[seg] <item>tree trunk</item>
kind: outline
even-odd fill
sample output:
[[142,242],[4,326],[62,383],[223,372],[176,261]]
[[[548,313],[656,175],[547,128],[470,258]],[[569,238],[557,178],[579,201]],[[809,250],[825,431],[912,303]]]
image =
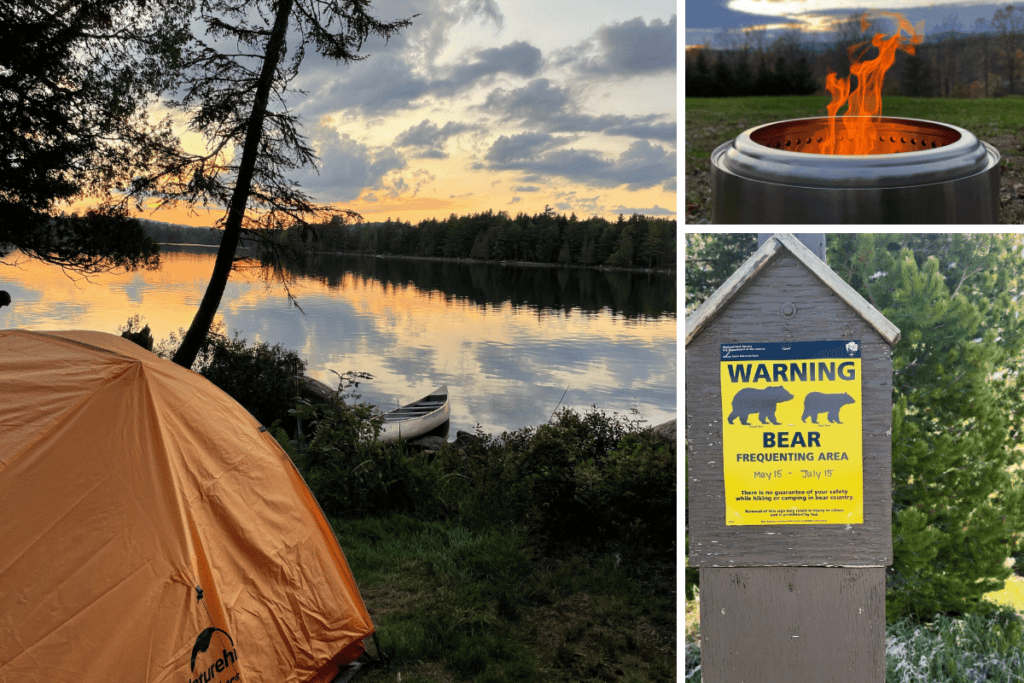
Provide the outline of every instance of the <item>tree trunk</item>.
[[276,13],[273,27],[265,49],[264,60],[247,129],[236,183],[230,202],[219,249],[209,284],[195,316],[180,346],[172,358],[173,362],[190,369],[209,332],[223,295],[233,264],[249,196],[273,80],[284,46],[293,0],[280,0]]

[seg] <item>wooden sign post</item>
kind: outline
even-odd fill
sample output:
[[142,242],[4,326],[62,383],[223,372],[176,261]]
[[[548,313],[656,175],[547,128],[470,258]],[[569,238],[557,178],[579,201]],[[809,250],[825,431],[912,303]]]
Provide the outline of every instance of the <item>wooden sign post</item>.
[[885,567],[892,563],[891,514],[891,436],[892,372],[891,347],[900,337],[896,328],[792,234],[778,234],[769,238],[686,322],[685,371],[689,564],[699,568],[702,678],[706,683],[884,682],[885,666]]

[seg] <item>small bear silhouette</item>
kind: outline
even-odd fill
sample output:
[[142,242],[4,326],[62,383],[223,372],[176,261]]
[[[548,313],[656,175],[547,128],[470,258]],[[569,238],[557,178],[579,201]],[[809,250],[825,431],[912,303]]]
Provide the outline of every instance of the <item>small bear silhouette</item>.
[[794,396],[781,386],[762,389],[748,388],[741,389],[732,399],[732,411],[728,417],[728,421],[731,425],[734,419],[738,417],[742,425],[748,425],[747,419],[750,413],[758,413],[760,420],[762,424],[771,423],[777,425],[781,424],[775,419],[775,413],[778,403],[791,400]]
[[847,393],[827,394],[819,392],[811,392],[806,396],[801,421],[805,422],[809,416],[814,424],[818,424],[817,415],[823,412],[828,412],[828,419],[830,423],[842,424],[839,418],[839,411],[845,405],[852,404],[856,401]]

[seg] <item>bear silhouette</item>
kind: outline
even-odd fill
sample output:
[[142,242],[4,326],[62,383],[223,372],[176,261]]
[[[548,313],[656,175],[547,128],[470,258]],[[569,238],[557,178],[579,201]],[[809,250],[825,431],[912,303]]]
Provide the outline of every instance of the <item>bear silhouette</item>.
[[847,393],[827,394],[819,392],[810,392],[805,399],[803,413],[801,419],[804,423],[809,416],[814,424],[818,424],[817,415],[823,412],[828,412],[828,419],[830,423],[842,424],[839,418],[839,411],[845,405],[852,404],[856,401]]
[[752,413],[758,413],[760,420],[762,424],[771,423],[777,425],[781,424],[775,419],[775,413],[778,403],[793,399],[793,395],[782,386],[764,388],[763,389],[747,388],[741,389],[732,399],[732,411],[728,417],[728,421],[731,425],[734,419],[738,417],[742,425],[748,425],[747,418]]

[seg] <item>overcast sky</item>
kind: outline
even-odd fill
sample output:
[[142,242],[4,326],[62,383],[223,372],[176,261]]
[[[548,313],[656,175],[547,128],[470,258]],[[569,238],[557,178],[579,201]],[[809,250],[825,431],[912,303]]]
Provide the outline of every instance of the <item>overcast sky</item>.
[[716,38],[721,32],[755,25],[781,29],[794,24],[806,31],[827,31],[831,21],[872,10],[903,13],[914,25],[924,20],[924,36],[950,29],[955,20],[960,31],[974,31],[977,18],[989,22],[996,10],[1013,2],[995,3],[982,3],[975,0],[948,0],[941,2],[929,0],[685,0],[685,45],[701,45],[710,40],[714,44]]
[[[321,159],[319,173],[309,170],[292,176],[317,199],[358,211],[369,221],[391,218],[411,221],[487,210],[538,214],[547,206],[582,217],[640,213],[657,216],[676,216],[676,3],[671,0],[589,0],[585,3],[567,0],[376,0],[371,8],[376,18],[389,21],[417,15],[411,27],[387,42],[372,39],[361,51],[370,58],[345,66],[308,53],[295,87],[308,93],[293,103]],[[157,220],[213,224],[207,217],[186,221],[181,216],[155,214]]]

